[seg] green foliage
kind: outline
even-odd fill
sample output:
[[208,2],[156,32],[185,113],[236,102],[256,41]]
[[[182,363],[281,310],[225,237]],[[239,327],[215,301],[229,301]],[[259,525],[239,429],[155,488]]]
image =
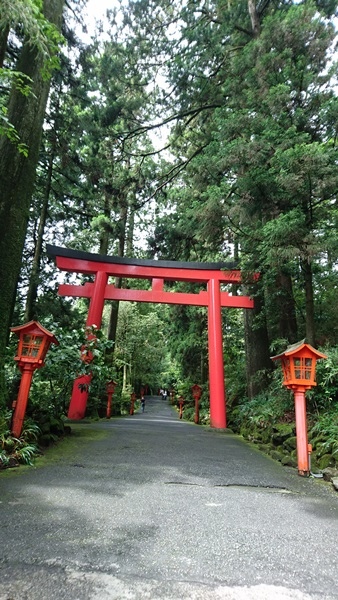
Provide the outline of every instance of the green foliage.
[[167,360],[169,341],[164,331],[164,327],[161,318],[161,311],[159,307],[144,306],[134,303],[125,302],[120,305],[119,318],[114,356],[114,364],[120,372],[128,373],[128,379],[124,382],[136,390],[140,388],[142,384],[148,384],[153,390],[164,384],[162,378],[167,376],[169,364]]
[[315,440],[315,449],[317,456],[321,457],[325,454],[331,454],[338,464],[338,404],[328,409],[323,413],[317,414],[313,420],[313,424],[309,431],[309,441]]
[[46,19],[43,14],[43,4],[41,0],[2,0],[0,14],[0,30],[12,29],[23,32],[32,47],[36,48],[39,53],[43,58],[43,71],[46,78],[50,77],[51,73],[59,64],[56,57],[59,51],[59,46],[64,43],[64,39],[55,26]]
[[21,434],[20,438],[16,438],[11,435],[9,427],[10,415],[10,414],[0,416],[0,469],[9,466],[14,466],[20,463],[25,464],[32,465],[34,457],[39,454],[39,449],[37,441],[40,434],[40,430],[37,425],[31,422],[26,422]]
[[234,407],[230,407],[229,414],[229,426],[237,431],[244,427],[249,429],[254,426],[264,429],[288,419],[290,414],[293,415],[293,401],[292,394],[282,386],[281,371],[276,369],[273,373],[270,384],[267,390],[250,400],[244,397]]
[[325,413],[331,413],[338,405],[338,347],[325,347],[320,350],[327,355],[327,358],[317,361],[316,368],[316,372],[317,386],[307,392],[308,405],[311,412],[318,415],[325,415]]
[[[59,342],[58,346],[52,345],[47,355],[44,368],[37,371],[33,379],[30,395],[30,404],[32,412],[36,414],[38,406],[41,412],[58,417],[66,413],[68,406],[74,379],[80,375],[92,374],[89,390],[92,400],[91,410],[95,411],[100,404],[101,398],[105,393],[106,382],[114,378],[115,374],[106,363],[106,352],[112,348],[112,342],[108,341],[102,331],[93,326],[82,330],[59,330],[54,326],[53,330]],[[88,353],[92,360],[87,362],[82,358]]]
[[[328,20],[337,9],[332,0],[265,2],[260,15],[260,34],[253,36],[247,1],[205,4],[147,0],[121,4],[121,20],[112,13],[109,33],[103,42],[99,34],[88,47],[72,48],[72,60],[63,55],[60,70],[55,77],[45,127],[36,192],[31,209],[31,226],[26,242],[20,291],[25,289],[38,228],[41,199],[50,194],[46,238],[83,250],[135,255],[136,222],[142,243],[149,241],[149,256],[164,259],[221,261],[233,255],[245,269],[261,271],[260,284],[252,288],[257,305],[262,304],[254,323],[245,332],[241,310],[223,310],[224,354],[230,425],[239,430],[241,426],[265,428],[292,417],[292,394],[283,388],[278,368],[269,381],[266,370],[247,373],[248,340],[254,331],[267,327],[267,346],[275,338],[275,354],[284,349],[292,335],[304,332],[310,312],[303,268],[310,264],[312,275],[314,318],[320,344],[329,343],[328,360],[318,363],[318,387],[307,394],[312,425],[318,415],[318,428],[332,440],[337,431],[321,418],[329,410],[333,416],[338,402],[337,365],[338,316],[336,299],[338,258],[336,193],[338,181],[335,138],[338,110],[336,93],[335,30]],[[185,418],[193,419],[192,383],[204,384],[200,408],[201,422],[209,422],[209,406],[207,387],[207,316],[205,308],[175,306],[168,308],[121,303],[113,366],[106,361],[110,348],[102,331],[84,332],[82,326],[87,309],[87,299],[60,301],[55,295],[56,272],[44,256],[37,308],[41,320],[59,338],[60,346],[51,348],[44,367],[33,378],[29,410],[46,427],[44,434],[52,437],[51,417],[63,421],[75,376],[92,372],[88,409],[89,415],[104,416],[105,382],[112,378],[119,382],[112,406],[122,414],[129,413],[130,393],[143,385],[173,387],[186,398]],[[9,24],[21,41],[23,33],[51,66],[59,40],[42,16],[42,1],[6,0],[1,6],[0,29]],[[145,130],[161,120],[171,128],[169,138],[171,154],[160,160]],[[0,113],[0,132],[26,153],[3,107]],[[247,381],[268,381],[265,392],[248,401]],[[23,94],[30,94],[29,81],[13,70],[10,82]],[[168,288],[198,293],[203,286],[167,283]],[[80,359],[81,345],[95,357],[89,364]],[[16,385],[12,366],[6,366],[10,388]],[[243,288],[227,286],[228,293],[243,293]],[[17,315],[23,314],[23,298],[19,298]],[[165,89],[159,89],[158,80],[165,78]]]
[[20,142],[20,137],[15,128],[10,122],[7,116],[7,109],[3,105],[0,109],[0,136],[6,136],[12,143],[16,145],[18,151],[26,157],[28,156],[28,146],[24,143]]

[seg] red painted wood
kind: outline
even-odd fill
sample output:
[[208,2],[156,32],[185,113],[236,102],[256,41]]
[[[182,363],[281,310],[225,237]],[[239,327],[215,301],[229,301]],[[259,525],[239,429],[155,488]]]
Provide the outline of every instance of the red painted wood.
[[102,271],[98,271],[95,278],[95,282],[92,284],[91,293],[91,298],[88,315],[86,323],[87,327],[88,326],[96,325],[99,330],[101,328],[102,316],[104,306],[106,285],[107,287],[108,276],[106,272]]
[[297,449],[298,472],[300,476],[305,476],[309,475],[309,464],[308,445],[307,426],[306,409],[305,390],[300,388],[295,390],[294,391],[295,409],[296,427]]
[[78,259],[61,256],[56,256],[56,263],[59,269],[70,272],[80,272],[86,274],[93,274],[99,271],[103,271],[112,276],[148,279],[163,279],[169,281],[189,281],[198,283],[202,283],[214,278],[224,283],[241,283],[241,270],[233,270],[225,271],[221,270],[195,269],[184,269],[158,266],[154,267],[150,266],[107,263],[82,259]]
[[33,374],[35,370],[36,366],[29,364],[24,364],[21,366],[22,374],[18,395],[14,411],[12,423],[12,433],[14,437],[19,438],[21,434],[27,406],[30,388]]
[[74,380],[72,393],[71,400],[68,411],[68,418],[72,420],[80,420],[84,418],[85,414],[89,391],[88,390],[91,380],[91,375],[82,375]]
[[221,306],[219,282],[214,279],[210,279],[208,286],[209,298],[208,321],[209,366],[210,413],[210,422],[212,427],[219,428],[226,428],[226,405],[224,375],[222,331],[221,310]]
[[[195,294],[191,293],[173,292],[159,291],[153,287],[151,290],[137,290],[116,288],[112,285],[106,285],[104,293],[104,299],[109,300],[118,300],[173,304],[179,304],[201,306],[208,306],[209,302],[209,297],[207,291],[201,291]],[[94,289],[94,283],[87,283],[83,286],[67,284],[60,284],[58,293],[62,296],[85,297],[91,297]],[[226,292],[221,292],[221,307],[253,308],[255,302],[247,296],[232,296]]]

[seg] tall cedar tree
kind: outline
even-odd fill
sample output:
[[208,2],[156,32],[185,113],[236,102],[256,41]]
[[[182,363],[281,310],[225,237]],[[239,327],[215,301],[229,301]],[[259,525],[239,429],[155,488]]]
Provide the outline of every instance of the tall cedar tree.
[[[15,69],[31,79],[31,94],[23,95],[13,84],[8,103],[8,118],[15,128],[22,143],[28,146],[28,156],[18,152],[17,146],[4,136],[0,141],[0,290],[0,402],[4,397],[4,386],[2,377],[3,362],[12,318],[15,296],[20,269],[29,213],[29,208],[33,191],[43,123],[50,85],[50,76],[44,70],[44,57],[35,46],[31,44],[30,39],[26,37],[22,46]],[[64,5],[64,0],[44,0],[43,13],[46,20],[53,24],[60,30]]]

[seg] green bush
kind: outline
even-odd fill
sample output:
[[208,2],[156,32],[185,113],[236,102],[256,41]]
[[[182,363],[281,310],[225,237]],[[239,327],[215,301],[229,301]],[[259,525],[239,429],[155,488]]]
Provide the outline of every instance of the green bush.
[[10,466],[17,466],[19,463],[32,465],[33,458],[40,453],[38,443],[38,439],[41,432],[37,425],[28,421],[27,421],[19,438],[12,436],[9,425],[10,421],[10,412],[6,416],[4,414],[0,420],[0,469]]
[[312,413],[318,413],[327,412],[332,410],[334,411],[336,406],[338,406],[338,347],[331,348],[321,348],[322,352],[327,355],[327,359],[318,360],[316,367],[316,372],[317,386],[313,388],[306,393],[307,401],[307,406],[311,414]]

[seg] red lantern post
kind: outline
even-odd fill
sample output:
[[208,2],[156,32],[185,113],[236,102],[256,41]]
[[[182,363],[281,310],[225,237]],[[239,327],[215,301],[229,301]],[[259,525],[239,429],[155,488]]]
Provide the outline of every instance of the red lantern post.
[[182,419],[183,413],[184,398],[181,395],[178,399],[179,409],[179,418]]
[[23,325],[11,328],[12,332],[19,336],[19,340],[17,354],[14,359],[17,363],[22,375],[17,399],[13,405],[14,410],[12,422],[12,434],[16,437],[20,437],[25,416],[30,388],[34,371],[38,368],[44,367],[44,360],[51,343],[59,344],[54,335],[45,329],[41,324],[36,321],[31,321]]
[[131,401],[130,410],[130,415],[133,415],[134,413],[134,405],[137,398],[136,394],[137,393],[133,392],[130,397]]
[[112,397],[114,393],[117,384],[115,381],[111,380],[106,384],[107,400],[106,418],[110,418],[111,417],[111,413]]
[[309,450],[307,434],[306,409],[305,391],[317,385],[315,379],[315,375],[316,361],[321,358],[327,358],[327,356],[316,350],[304,340],[288,347],[285,352],[279,355],[272,357],[272,360],[281,359],[284,378],[283,383],[287,388],[292,390],[294,394],[296,425],[297,449],[298,474],[302,476],[308,476],[310,472],[309,461]]
[[192,394],[195,401],[195,410],[194,421],[197,425],[199,422],[199,401],[201,397],[202,393],[202,389],[199,385],[195,384],[194,384],[191,389],[192,389]]

